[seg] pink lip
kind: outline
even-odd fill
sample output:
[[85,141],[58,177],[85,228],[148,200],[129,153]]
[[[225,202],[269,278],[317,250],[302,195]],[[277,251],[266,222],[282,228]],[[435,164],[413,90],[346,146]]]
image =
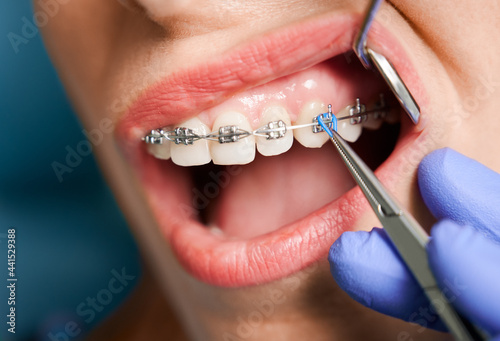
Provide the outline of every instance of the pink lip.
[[[355,188],[321,209],[298,221],[268,234],[248,240],[227,240],[213,235],[208,229],[192,219],[181,209],[183,202],[189,202],[188,193],[168,182],[172,178],[178,183],[186,183],[185,174],[173,168],[168,168],[146,153],[140,139],[151,129],[177,123],[195,115],[204,109],[221,102],[233,93],[300,70],[350,50],[351,43],[362,18],[358,15],[326,15],[262,37],[207,63],[175,73],[151,88],[138,99],[117,125],[117,135],[121,146],[142,182],[147,196],[160,227],[169,241],[176,256],[186,269],[196,277],[211,284],[230,287],[251,285],[279,279],[302,269],[320,259],[324,259],[331,244],[345,231],[352,227],[358,216],[369,207],[361,192]],[[407,62],[399,65],[398,61],[408,61],[398,42],[382,26],[374,25],[369,40],[377,43],[374,47],[389,56],[402,76],[408,83],[421,107],[425,107],[422,88],[416,73]],[[376,173],[389,189],[398,181],[394,175],[405,165],[405,159],[401,156],[412,148],[413,141],[420,135],[407,120],[403,120],[403,135],[391,156],[379,167]]]

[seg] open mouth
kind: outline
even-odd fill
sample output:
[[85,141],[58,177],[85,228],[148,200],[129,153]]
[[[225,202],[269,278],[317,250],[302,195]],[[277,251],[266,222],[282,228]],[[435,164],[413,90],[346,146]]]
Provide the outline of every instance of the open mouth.
[[[284,277],[326,257],[329,247],[341,233],[349,229],[368,205],[331,145],[325,133],[314,133],[310,127],[288,131],[279,140],[252,135],[231,143],[201,139],[190,145],[170,143],[147,145],[140,139],[151,129],[167,127],[185,127],[204,135],[223,127],[234,126],[251,132],[271,121],[293,126],[310,123],[314,117],[328,110],[326,104],[332,104],[334,113],[349,114],[343,108],[354,104],[357,97],[367,108],[380,106],[380,95],[384,95],[384,115],[368,115],[362,123],[343,120],[337,131],[352,143],[359,155],[390,185],[392,175],[403,161],[402,154],[420,134],[404,114],[379,75],[364,69],[349,49],[360,20],[357,15],[342,14],[304,23],[266,36],[203,66],[173,75],[144,94],[121,121],[117,130],[122,147],[138,175],[146,197],[166,238],[170,243],[181,264],[196,277],[211,284],[225,286],[242,286],[262,283]],[[396,55],[395,61],[405,60],[402,50],[385,35],[383,39],[374,40]],[[408,73],[410,91],[417,82],[409,64],[405,63],[401,77]],[[383,29],[375,29],[375,37]]]

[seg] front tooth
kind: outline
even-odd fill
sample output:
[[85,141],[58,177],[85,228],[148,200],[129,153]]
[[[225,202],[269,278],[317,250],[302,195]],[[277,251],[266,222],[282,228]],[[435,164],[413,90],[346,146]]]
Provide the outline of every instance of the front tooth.
[[[344,119],[342,120],[338,120],[337,131],[344,139],[350,142],[354,142],[358,139],[361,134],[362,130],[362,124],[351,124],[351,119]],[[350,106],[343,109],[336,115],[338,119],[344,117],[350,116]]]
[[[310,148],[320,148],[328,139],[328,135],[322,132],[318,133],[314,133],[312,130],[312,127],[304,127],[306,128],[294,129],[294,137],[304,146]],[[313,122],[313,118],[318,116],[318,115],[327,111],[325,104],[321,102],[317,101],[312,101],[307,103],[303,106],[301,110],[298,118],[294,125],[308,124]]]
[[[241,164],[246,164],[252,162],[255,157],[255,137],[251,135],[249,136],[240,138],[238,141],[234,142],[220,143],[217,141],[210,141],[210,150],[214,164],[224,165]],[[213,130],[218,132],[220,127],[229,126],[236,126],[240,129],[245,131],[252,132],[250,124],[247,118],[241,113],[234,111],[230,111],[222,114],[216,118],[213,126]]]
[[171,150],[171,145],[170,147],[171,142],[165,139],[163,139],[163,143],[161,144],[148,144],[147,147],[148,153],[154,156],[155,158],[160,159],[166,160],[170,159],[171,155],[170,148]]
[[[202,165],[211,162],[211,157],[208,145],[208,141],[204,139],[196,140],[192,145],[176,144],[172,143],[170,149],[172,161],[176,164],[182,166],[189,166]],[[195,117],[179,125],[181,127],[192,129],[196,135],[205,135],[210,132],[208,126],[202,123],[199,118]]]
[[[261,155],[267,156],[278,155],[287,151],[290,149],[293,143],[293,135],[292,131],[288,130],[283,137],[275,139],[267,139],[267,137],[257,136],[257,149]],[[285,108],[278,106],[271,106],[266,109],[262,115],[259,127],[263,127],[270,122],[283,121],[287,127],[291,127],[291,123],[289,115]]]

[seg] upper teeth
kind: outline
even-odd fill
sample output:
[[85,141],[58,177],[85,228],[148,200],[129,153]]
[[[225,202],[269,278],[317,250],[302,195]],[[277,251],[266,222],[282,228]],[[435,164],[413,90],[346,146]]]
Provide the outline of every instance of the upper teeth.
[[257,136],[257,149],[260,154],[267,156],[277,155],[285,152],[289,150],[293,143],[293,133],[288,131],[287,127],[291,127],[290,117],[285,108],[278,106],[271,106],[266,109],[263,114],[260,121],[264,127],[264,131],[268,132],[261,135],[262,136]]
[[[245,137],[247,138],[240,138],[242,132],[251,130],[250,124],[247,118],[242,113],[236,112],[226,112],[219,116],[218,116],[214,123],[214,127],[220,127],[219,132],[223,139],[219,136],[218,140],[212,141],[210,143],[210,150],[213,162],[216,164],[226,165],[233,164],[245,164],[254,160],[255,156],[255,136],[250,134]],[[241,131],[237,134],[239,129],[243,130]],[[223,129],[227,127],[230,129]]]
[[[227,165],[232,164],[246,164],[253,161],[255,156],[255,144],[260,154],[267,156],[276,155],[283,153],[290,149],[293,143],[293,137],[306,147],[313,148],[319,148],[329,139],[327,134],[317,133],[319,125],[314,120],[319,114],[325,112],[326,106],[322,103],[315,100],[304,105],[295,124],[291,125],[290,116],[285,108],[277,105],[271,106],[265,109],[260,120],[261,127],[252,131],[248,119],[241,112],[229,111],[217,117],[212,128],[217,129],[212,132],[200,119],[196,117],[184,122],[178,127],[173,130],[163,129],[154,130],[143,139],[148,145],[149,153],[160,159],[167,159],[171,157],[175,164],[183,166],[190,166],[206,164],[212,160],[215,164]],[[338,120],[337,132],[346,140],[352,142],[356,141],[361,134],[363,125],[369,129],[377,129],[382,123],[381,118],[385,117],[388,111],[381,96],[381,101],[373,110],[367,111],[358,99],[355,105],[349,106],[335,114]]]

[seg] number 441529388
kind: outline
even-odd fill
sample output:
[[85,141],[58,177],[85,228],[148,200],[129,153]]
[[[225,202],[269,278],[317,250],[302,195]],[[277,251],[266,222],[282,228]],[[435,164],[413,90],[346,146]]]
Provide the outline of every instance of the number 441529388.
[[9,229],[8,232],[8,262],[8,266],[9,276],[11,277],[15,277],[15,255],[16,251],[15,242],[15,229]]

